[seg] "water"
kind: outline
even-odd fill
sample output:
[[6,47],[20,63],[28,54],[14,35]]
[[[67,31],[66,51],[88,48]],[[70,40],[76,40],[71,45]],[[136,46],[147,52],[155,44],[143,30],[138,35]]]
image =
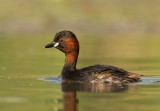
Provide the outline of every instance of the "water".
[[60,111],[64,110],[69,111],[86,111],[90,110],[95,111],[104,111],[108,110],[115,111],[160,111],[160,89],[159,85],[160,81],[160,51],[160,38],[155,36],[151,37],[110,37],[106,38],[100,37],[79,37],[81,48],[77,67],[80,68],[90,65],[97,64],[107,64],[116,66],[127,70],[131,72],[139,73],[144,75],[142,82],[136,84],[124,85],[89,84],[79,83],[75,83],[71,81],[65,82],[61,82],[61,78],[52,78],[58,76],[61,71],[63,65],[64,59],[64,55],[56,49],[43,49],[44,46],[51,41],[50,37],[46,38],[45,36],[33,37],[28,36],[26,37],[3,37],[3,35],[0,39],[0,51],[1,49],[0,58],[0,111],[12,111],[10,110],[19,111]]
[[[140,82],[132,83],[133,84],[142,84],[142,85],[146,84],[150,85],[148,84],[160,84],[160,76],[147,76],[149,77],[146,76],[144,77],[142,77]],[[62,84],[64,82],[61,77],[62,76],[51,76],[53,77],[49,77],[39,78],[39,80],[41,80],[46,81],[50,83],[55,83]],[[84,82],[77,82],[79,83],[75,83],[75,84],[79,84],[80,83],[80,84]],[[92,84],[94,85],[96,84],[90,83],[88,84]],[[70,81],[66,82],[68,83],[69,82],[70,84]]]

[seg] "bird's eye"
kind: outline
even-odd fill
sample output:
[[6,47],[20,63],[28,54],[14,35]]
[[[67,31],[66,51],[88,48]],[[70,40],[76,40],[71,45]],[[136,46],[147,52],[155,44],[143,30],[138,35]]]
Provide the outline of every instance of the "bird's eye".
[[59,42],[63,42],[63,39],[60,39]]

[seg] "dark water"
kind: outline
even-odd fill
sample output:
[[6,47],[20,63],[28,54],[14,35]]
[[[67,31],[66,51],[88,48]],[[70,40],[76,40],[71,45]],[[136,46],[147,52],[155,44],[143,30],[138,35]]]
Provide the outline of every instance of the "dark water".
[[0,58],[0,111],[60,111],[64,110],[69,111],[77,111],[75,110],[84,111],[107,111],[105,110],[112,111],[159,111],[160,109],[160,62],[160,38],[155,36],[156,37],[124,37],[94,38],[90,39],[90,37],[86,38],[79,38],[81,46],[81,48],[77,67],[80,68],[90,65],[97,64],[107,64],[116,66],[122,68],[131,72],[139,73],[144,75],[143,81],[135,84],[123,85],[118,85],[75,83],[71,81],[61,82],[61,78],[52,78],[59,75],[63,66],[64,59],[64,55],[60,52],[55,49],[43,49],[44,45],[50,41],[50,38],[38,37],[28,37],[24,38],[20,37],[0,37],[0,51],[1,49]]

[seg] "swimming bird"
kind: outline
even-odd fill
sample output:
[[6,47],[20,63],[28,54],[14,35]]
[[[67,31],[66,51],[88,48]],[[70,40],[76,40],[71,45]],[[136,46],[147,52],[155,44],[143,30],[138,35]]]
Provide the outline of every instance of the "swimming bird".
[[49,48],[54,47],[59,50],[63,52],[65,55],[65,61],[61,74],[62,79],[85,82],[98,83],[111,83],[115,84],[126,83],[130,83],[137,82],[141,81],[141,75],[129,72],[117,67],[109,65],[100,65],[98,64],[91,66],[86,67],[81,69],[77,69],[76,66],[79,53],[79,42],[76,36],[73,32],[65,30],[57,33],[56,34],[52,42],[46,45],[45,48]]

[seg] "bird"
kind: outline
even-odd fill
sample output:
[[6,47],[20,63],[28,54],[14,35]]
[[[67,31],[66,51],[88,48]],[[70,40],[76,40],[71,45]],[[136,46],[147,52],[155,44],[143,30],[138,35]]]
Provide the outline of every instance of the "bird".
[[77,69],[76,66],[79,53],[79,46],[80,48],[79,42],[76,36],[72,31],[64,30],[63,31],[57,32],[52,42],[46,45],[45,48],[51,48],[53,47],[59,50],[65,54],[65,60],[63,68],[60,77],[64,80],[70,80],[78,82],[82,82],[99,83],[120,84],[124,84],[133,83],[141,81],[141,77],[142,75],[126,71],[126,70],[114,66],[108,65],[102,65],[98,64],[91,66],[86,67],[81,69]]

